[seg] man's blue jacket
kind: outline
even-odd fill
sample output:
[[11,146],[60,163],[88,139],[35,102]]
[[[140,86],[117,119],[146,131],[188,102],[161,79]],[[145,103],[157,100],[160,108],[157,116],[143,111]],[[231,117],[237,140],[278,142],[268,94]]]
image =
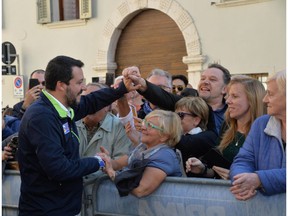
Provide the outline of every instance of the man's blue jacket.
[[45,91],[41,93],[40,99],[33,103],[25,113],[22,119],[19,134],[19,145],[18,156],[21,178],[21,193],[19,203],[19,215],[58,215],[64,216],[75,215],[79,213],[81,209],[81,202],[83,185],[82,184],[82,177],[98,170],[99,166],[98,160],[93,157],[89,157],[80,159],[79,154],[79,140],[75,122],[76,121],[103,108],[124,95],[127,91],[123,83],[118,89],[106,88],[82,97],[78,106],[71,109],[71,119],[67,114],[53,98]]

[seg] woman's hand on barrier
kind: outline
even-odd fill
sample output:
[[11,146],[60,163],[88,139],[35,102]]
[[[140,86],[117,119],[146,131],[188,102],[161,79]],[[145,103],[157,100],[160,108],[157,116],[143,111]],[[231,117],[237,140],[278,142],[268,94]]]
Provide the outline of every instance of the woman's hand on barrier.
[[247,200],[251,198],[256,195],[257,191],[256,189],[260,187],[261,183],[259,178],[257,174],[255,173],[242,173],[235,176],[234,177],[233,181],[232,186],[230,189],[230,190],[234,195],[236,199],[241,200]]
[[230,171],[231,170],[217,166],[213,166],[212,168],[222,179],[227,180],[229,179],[229,175]]

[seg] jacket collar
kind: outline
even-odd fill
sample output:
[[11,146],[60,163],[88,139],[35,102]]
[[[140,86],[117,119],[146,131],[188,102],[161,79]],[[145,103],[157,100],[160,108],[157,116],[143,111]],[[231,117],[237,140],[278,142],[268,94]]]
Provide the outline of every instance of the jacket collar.
[[72,119],[74,118],[74,111],[73,109],[69,107],[68,109],[58,100],[45,90],[42,90],[43,93],[52,104],[58,113],[61,118],[66,118],[68,117]]
[[[101,128],[106,131],[109,132],[110,132],[114,129],[111,127],[113,127],[112,123],[113,119],[112,114],[108,112],[103,120],[99,122],[100,124],[99,128]],[[77,127],[82,128],[80,129],[84,129],[86,130],[85,124],[84,124],[82,120],[80,120],[76,122]]]
[[282,143],[281,132],[281,122],[276,118],[274,116],[270,116],[270,117],[267,124],[265,130],[264,128],[264,132],[268,135],[276,137],[280,142],[281,143]]

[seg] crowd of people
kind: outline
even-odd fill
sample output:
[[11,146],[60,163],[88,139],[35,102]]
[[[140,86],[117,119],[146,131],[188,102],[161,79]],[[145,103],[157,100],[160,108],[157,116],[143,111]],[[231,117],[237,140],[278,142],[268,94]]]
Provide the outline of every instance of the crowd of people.
[[[160,69],[153,69],[146,79],[142,76],[139,68],[135,66],[125,68],[112,87],[99,83],[84,84],[83,62],[67,56],[57,56],[49,62],[45,70],[32,71],[31,78],[37,78],[40,84],[28,90],[23,101],[13,106],[13,112],[4,114],[2,120],[2,135],[5,131],[5,140],[2,136],[2,163],[16,158],[10,145],[12,137],[17,136],[19,143],[17,157],[21,178],[21,194],[19,202],[19,215],[58,214],[78,215],[81,210],[81,201],[83,190],[83,180],[92,180],[107,174],[115,184],[120,196],[125,196],[130,193],[138,197],[147,196],[157,189],[167,176],[179,176],[225,179],[231,181],[231,193],[239,200],[248,200],[258,192],[268,195],[286,193],[286,70],[271,74],[267,81],[267,92],[261,82],[254,78],[244,75],[231,75],[228,69],[219,64],[211,64],[202,73],[197,89],[192,88],[185,75],[172,75],[168,72]],[[213,157],[221,158],[220,162]]]

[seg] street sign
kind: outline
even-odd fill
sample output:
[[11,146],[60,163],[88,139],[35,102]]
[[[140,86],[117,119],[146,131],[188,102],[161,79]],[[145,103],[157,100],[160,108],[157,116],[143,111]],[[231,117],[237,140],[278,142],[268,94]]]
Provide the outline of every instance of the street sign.
[[5,64],[11,64],[15,61],[16,57],[16,50],[13,44],[9,42],[3,42],[2,45],[2,62]]
[[23,81],[23,77],[21,76],[16,76],[14,79],[14,96],[17,97],[23,97],[24,95]]

